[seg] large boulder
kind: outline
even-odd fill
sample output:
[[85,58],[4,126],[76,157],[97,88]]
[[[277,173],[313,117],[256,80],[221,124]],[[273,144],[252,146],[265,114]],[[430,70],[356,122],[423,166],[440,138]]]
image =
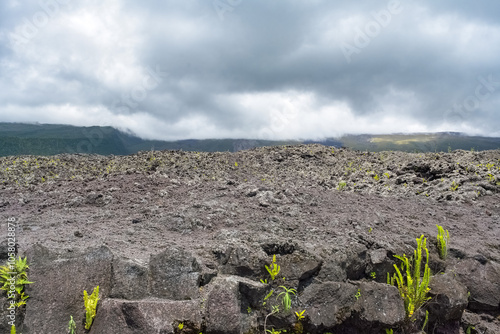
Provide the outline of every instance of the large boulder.
[[375,332],[376,329],[382,330],[386,328],[396,328],[402,324],[406,316],[404,307],[404,303],[397,288],[391,285],[373,282],[364,282],[359,285],[359,301],[361,308],[359,313],[356,317],[355,326],[356,327],[367,332]]
[[458,281],[465,285],[470,293],[468,308],[469,310],[481,312],[500,312],[500,264],[496,262],[488,260],[481,256],[477,256],[473,258],[468,258],[457,263],[450,272],[453,272],[456,276]]
[[448,273],[435,275],[431,279],[429,295],[432,297],[431,301],[426,305],[429,312],[429,321],[431,328],[436,327],[436,333],[456,333],[460,327],[460,321],[464,311],[468,303],[467,288],[457,280],[454,274]]
[[171,247],[156,255],[152,255],[149,262],[150,286],[150,294],[155,297],[174,300],[187,300],[199,297],[199,288],[201,281],[201,267],[197,259],[190,253],[182,249]]
[[110,296],[112,298],[118,298],[132,300],[147,298],[149,295],[148,285],[149,286],[149,270],[147,266],[136,261],[128,259],[119,258],[115,258],[113,264],[113,278],[114,280],[112,290]]
[[101,300],[107,298],[111,290],[112,282],[112,269],[113,255],[107,247],[103,246],[95,249],[91,249],[82,254],[75,254],[71,253],[59,254],[46,248],[40,244],[36,244],[26,252],[30,264],[29,279],[35,283],[26,286],[26,292],[30,297],[27,302],[24,324],[17,331],[26,334],[65,333],[71,315],[77,324],[77,332],[84,332],[85,311],[83,295],[85,289],[90,295],[96,286],[100,286],[99,293]]
[[355,284],[339,282],[326,282],[324,283],[314,283],[307,287],[300,298],[303,304],[308,306],[307,309],[310,325],[310,330],[319,331],[328,331],[341,324],[353,315],[357,299],[355,298],[358,288]]
[[206,329],[206,334],[217,333],[233,334],[246,333],[258,327],[257,320],[257,314],[251,306],[257,307],[256,301],[262,301],[265,295],[266,290],[266,286],[257,282],[253,282],[247,279],[235,276],[222,276],[214,279],[207,288],[206,297],[205,313]]

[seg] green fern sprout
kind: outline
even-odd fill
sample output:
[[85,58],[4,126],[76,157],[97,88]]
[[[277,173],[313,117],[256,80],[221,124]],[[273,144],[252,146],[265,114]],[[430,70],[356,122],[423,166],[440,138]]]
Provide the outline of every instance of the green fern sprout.
[[281,331],[277,330],[276,331],[273,327],[271,330],[266,330],[267,333],[272,334],[281,334]]
[[355,295],[356,300],[358,300],[361,296],[361,291],[362,290],[358,289],[356,294]]
[[458,184],[454,181],[453,180],[451,187],[450,185],[450,190],[452,191],[456,191],[458,189],[459,185],[460,184]]
[[[16,302],[14,306],[19,307],[26,304],[26,300],[30,297],[24,294],[24,287],[26,284],[30,284],[34,283],[28,280],[27,272],[26,272],[29,267],[26,256],[24,259],[19,256],[14,263],[8,262],[3,266],[0,267],[0,285],[2,286],[0,289],[6,291],[9,298],[15,298]],[[14,280],[15,284],[14,285],[15,293],[11,288],[11,284]]]
[[295,312],[295,314],[297,318],[298,322],[299,321],[305,318],[304,314],[306,310],[304,309],[303,311],[299,313],[300,312]]
[[75,334],[76,328],[76,324],[72,316],[70,316],[70,320],[68,324],[68,326],[69,334]]
[[95,287],[97,288],[94,288],[93,292],[89,297],[86,290],[84,290],[84,303],[86,311],[86,320],[85,329],[89,330],[93,322],[94,317],[96,316],[96,312],[97,304],[99,300],[99,286]]
[[[428,265],[429,253],[426,244],[426,239],[423,235],[419,238],[417,238],[417,250],[415,250],[413,258],[407,258],[406,255],[401,256],[395,255],[393,256],[401,260],[401,271],[397,265],[393,265],[396,271],[391,280],[391,285],[396,285],[399,291],[400,295],[404,301],[407,319],[411,319],[416,311],[422,307],[427,300],[431,299],[427,295],[430,290],[429,286],[431,273]],[[426,262],[424,268],[423,278],[421,278],[422,253],[425,249],[426,257]]]
[[289,311],[291,307],[291,294],[296,294],[296,290],[292,288],[289,289],[284,286],[281,286],[279,287],[285,290],[279,294],[278,295],[276,298],[278,298],[282,295],[283,295],[282,300],[283,307],[285,312]]
[[280,266],[276,264],[276,255],[273,255],[273,260],[269,267],[266,264],[265,267],[270,275],[272,280],[274,280],[277,275],[279,274],[280,270]]
[[448,230],[444,230],[442,226],[436,225],[438,229],[437,242],[437,246],[441,259],[445,260],[447,256],[448,247],[449,239],[450,239],[449,232]]

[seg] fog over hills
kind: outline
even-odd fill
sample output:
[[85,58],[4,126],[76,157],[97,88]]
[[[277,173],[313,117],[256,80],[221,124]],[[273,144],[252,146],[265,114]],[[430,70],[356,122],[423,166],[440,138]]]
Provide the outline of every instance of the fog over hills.
[[459,149],[470,150],[487,150],[500,148],[500,138],[472,136],[466,136],[459,133],[401,134],[375,135],[346,135],[339,138],[326,138],[322,140],[286,140],[280,141],[249,139],[190,139],[175,141],[149,140],[140,138],[129,131],[123,131],[109,126],[105,127],[94,126],[88,127],[80,127],[68,125],[54,124],[0,123],[0,156],[19,155],[52,155],[66,153],[79,153],[109,155],[126,155],[148,150],[176,150],[209,152],[224,151],[232,152],[265,146],[288,145],[318,143],[329,146],[350,148],[354,150],[371,151],[392,151],[423,152],[446,151]]

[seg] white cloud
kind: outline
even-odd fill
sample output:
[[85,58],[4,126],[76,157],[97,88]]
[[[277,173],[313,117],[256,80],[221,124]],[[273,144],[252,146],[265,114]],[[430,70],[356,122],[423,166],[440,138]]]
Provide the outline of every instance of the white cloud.
[[[172,0],[140,3],[124,0],[73,2],[58,7],[25,44],[9,44],[8,35],[26,33],[26,20],[35,25],[45,10],[35,1],[22,2],[10,0],[0,6],[0,121],[32,121],[81,125],[110,125],[131,130],[145,138],[174,139],[197,138],[267,138],[280,139],[329,137],[349,133],[376,133],[430,131],[465,131],[472,134],[490,135],[498,132],[500,121],[496,114],[500,103],[500,86],[457,123],[443,117],[445,112],[474,93],[478,76],[500,78],[500,27],[498,23],[500,4],[482,5],[444,0],[438,3],[431,1],[403,2],[404,8],[348,63],[341,52],[340,42],[352,43],[357,33],[374,19],[373,12],[387,9],[388,2],[376,3],[365,1],[360,5],[347,1],[333,2],[321,1],[280,4],[257,0],[236,6],[221,20],[209,2],[180,2]],[[124,105],[123,97],[139,91],[149,68],[160,68],[166,75],[139,99]],[[123,104],[116,109],[116,100]]]

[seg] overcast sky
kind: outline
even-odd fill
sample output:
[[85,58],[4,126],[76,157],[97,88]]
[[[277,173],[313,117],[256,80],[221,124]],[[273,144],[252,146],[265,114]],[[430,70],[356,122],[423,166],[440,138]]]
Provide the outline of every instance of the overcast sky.
[[130,130],[141,137],[170,140],[201,138],[317,139],[351,133],[379,133],[453,131],[500,137],[500,0],[471,1],[461,0],[406,1],[340,0],[157,0],[1,0],[0,5],[0,121],[54,123],[81,125],[107,125]]

